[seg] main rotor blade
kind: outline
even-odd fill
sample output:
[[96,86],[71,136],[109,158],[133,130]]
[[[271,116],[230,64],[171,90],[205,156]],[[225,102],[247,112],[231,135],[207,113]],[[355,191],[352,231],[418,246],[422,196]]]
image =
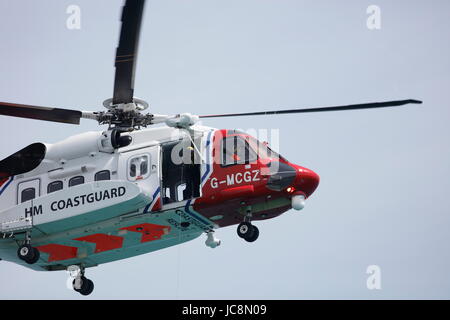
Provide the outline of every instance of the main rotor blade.
[[77,110],[54,108],[35,106],[20,104],[15,104],[3,102],[0,102],[0,115],[12,116],[17,117],[33,119],[49,121],[65,123],[74,124],[79,124],[82,116],[82,112]]
[[228,117],[242,116],[261,115],[291,114],[294,113],[327,112],[332,111],[356,110],[361,109],[382,108],[385,107],[390,107],[401,106],[407,104],[420,104],[423,102],[418,100],[408,99],[410,100],[401,100],[395,101],[379,102],[359,104],[348,105],[340,106],[322,107],[312,108],[292,109],[282,110],[262,111],[258,112],[236,113],[204,115],[198,117],[200,118]]
[[115,64],[115,77],[113,99],[112,104],[128,103],[132,102],[134,90],[134,86],[135,70],[137,55],[140,31],[141,24],[145,0],[127,0],[123,8],[121,19],[122,23],[119,42],[116,53]]

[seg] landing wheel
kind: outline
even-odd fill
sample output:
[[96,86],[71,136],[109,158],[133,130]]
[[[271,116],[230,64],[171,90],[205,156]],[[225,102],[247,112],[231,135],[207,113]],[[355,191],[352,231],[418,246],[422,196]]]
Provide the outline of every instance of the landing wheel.
[[80,287],[78,290],[75,286],[77,280],[76,278],[73,282],[73,289],[83,295],[88,295],[92,293],[94,289],[94,285],[93,281],[83,276],[81,276],[80,281],[81,282]]
[[250,234],[246,237],[243,238],[248,242],[253,242],[257,240],[259,236],[259,230],[256,226],[252,225],[253,230],[251,234]]
[[254,232],[253,225],[249,222],[243,222],[239,224],[237,228],[237,232],[238,236],[245,239],[246,238],[252,236],[253,232]]
[[40,258],[40,254],[39,250],[35,248],[28,244],[23,244],[25,245],[20,246],[17,252],[19,258],[29,264],[33,264],[37,262]]
[[243,222],[238,225],[237,232],[238,236],[242,238],[248,242],[252,242],[256,241],[259,236],[259,229],[255,226],[253,225],[249,222]]

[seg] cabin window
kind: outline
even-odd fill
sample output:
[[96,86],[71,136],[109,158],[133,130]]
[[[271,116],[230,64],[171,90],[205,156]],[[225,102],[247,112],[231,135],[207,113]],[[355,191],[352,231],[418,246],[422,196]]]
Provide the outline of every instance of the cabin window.
[[227,166],[237,164],[247,164],[256,161],[257,155],[253,149],[249,145],[247,141],[242,138],[238,136],[233,136],[222,139],[222,153],[221,162],[222,166]]
[[141,175],[143,175],[147,174],[148,170],[148,161],[142,161],[140,165],[140,171]]
[[25,188],[21,193],[21,202],[25,202],[35,198],[36,194],[35,188]]
[[69,187],[72,187],[78,185],[83,184],[85,180],[83,176],[78,176],[71,178],[69,181]]
[[129,165],[128,178],[133,181],[147,178],[149,175],[150,157],[147,153],[143,155],[135,156],[130,159],[129,161]]
[[63,189],[63,182],[61,181],[55,181],[50,183],[49,183],[47,187],[47,193],[50,193],[58,191]]
[[108,170],[103,170],[98,172],[97,172],[94,177],[95,181],[110,180],[110,171]]
[[136,175],[136,164],[132,163],[130,165],[130,177],[133,177],[133,179]]

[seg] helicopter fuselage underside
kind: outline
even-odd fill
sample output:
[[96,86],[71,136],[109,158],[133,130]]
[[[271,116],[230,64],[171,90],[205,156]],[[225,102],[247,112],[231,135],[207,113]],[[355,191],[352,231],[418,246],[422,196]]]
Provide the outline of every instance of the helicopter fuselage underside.
[[[71,265],[82,265],[86,268],[159,250],[195,239],[204,233],[218,226],[195,210],[193,204],[188,203],[166,210],[145,212],[146,208],[142,208],[137,212],[125,214],[99,222],[89,221],[89,213],[86,214],[86,225],[58,232],[61,225],[70,225],[72,217],[47,224],[46,229],[50,230],[54,227],[54,232],[47,234],[42,232],[39,226],[35,226],[30,230],[33,238],[33,245],[41,252],[39,261],[31,265],[26,263],[17,257],[17,241],[23,241],[26,233],[16,233],[13,238],[5,238],[0,240],[0,256],[4,260],[13,262],[35,270],[42,271],[64,270]],[[276,216],[291,208],[284,202],[275,202],[271,208],[265,211],[267,215]]]

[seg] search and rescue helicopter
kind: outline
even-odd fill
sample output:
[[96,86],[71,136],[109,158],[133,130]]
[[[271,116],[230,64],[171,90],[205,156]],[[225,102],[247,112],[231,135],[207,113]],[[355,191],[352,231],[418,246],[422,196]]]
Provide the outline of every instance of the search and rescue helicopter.
[[[141,24],[145,0],[127,0],[123,8],[119,45],[116,52],[113,98],[104,101],[105,111],[92,112],[0,102],[0,115],[4,115],[72,124],[79,124],[81,119],[91,119],[109,127],[104,131],[81,133],[54,144],[34,143],[0,161],[0,258],[37,270],[71,270],[75,272],[73,289],[83,295],[89,295],[94,289],[94,283],[85,277],[85,269],[105,263],[151,252],[191,240],[205,233],[207,246],[214,248],[221,244],[214,234],[215,229],[237,224],[237,235],[248,242],[256,241],[260,230],[251,222],[273,218],[291,209],[301,210],[319,183],[319,176],[311,170],[290,162],[275,152],[266,144],[243,132],[235,130],[221,130],[200,125],[197,120],[215,117],[229,117],[335,111],[390,107],[422,102],[414,99],[340,106],[195,116],[188,113],[173,115],[142,113],[149,107],[146,102],[133,96],[135,66]],[[156,124],[164,125],[151,128],[146,128]]]

